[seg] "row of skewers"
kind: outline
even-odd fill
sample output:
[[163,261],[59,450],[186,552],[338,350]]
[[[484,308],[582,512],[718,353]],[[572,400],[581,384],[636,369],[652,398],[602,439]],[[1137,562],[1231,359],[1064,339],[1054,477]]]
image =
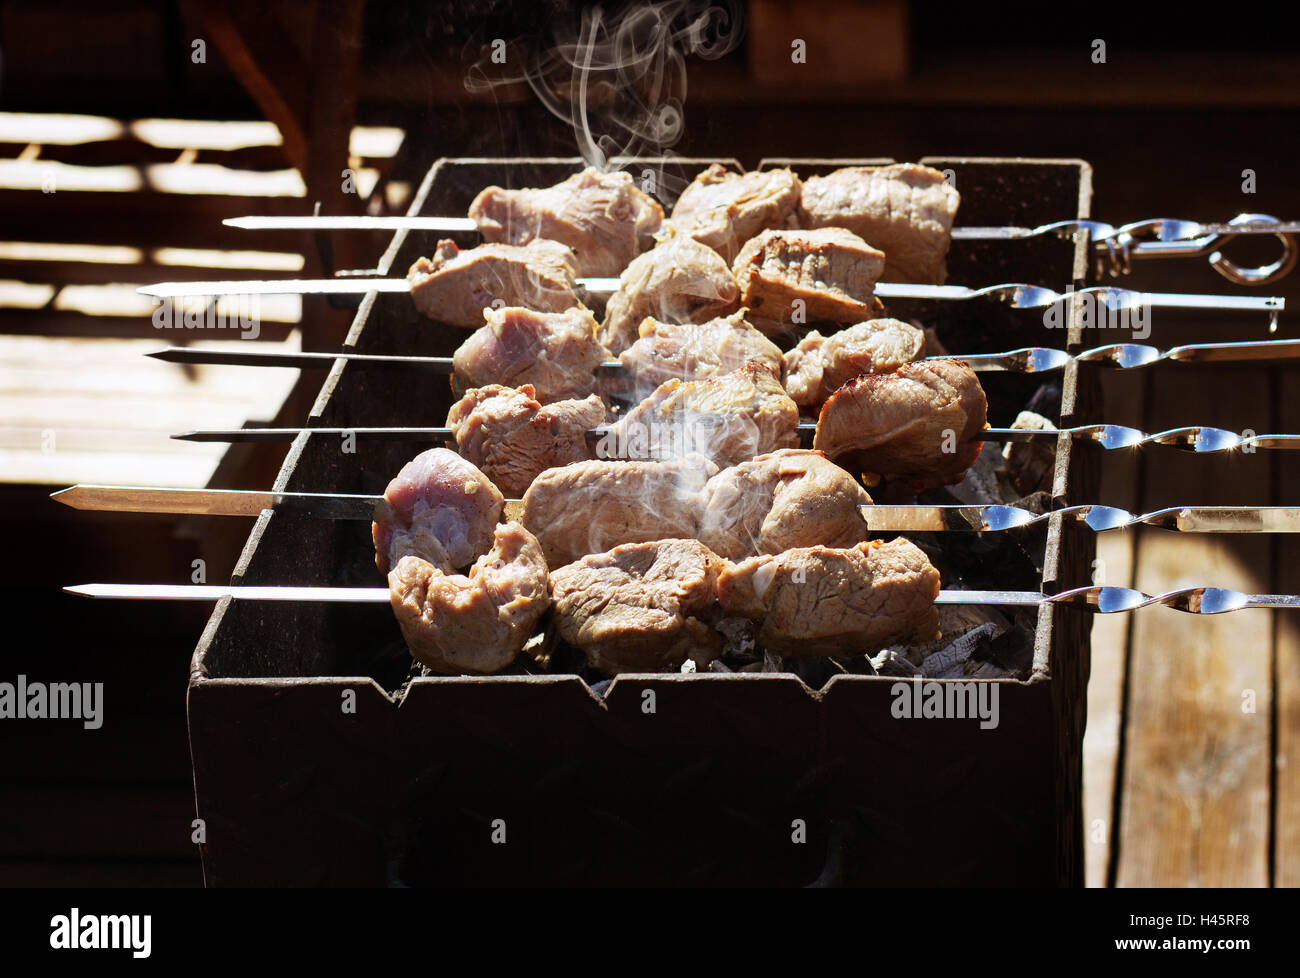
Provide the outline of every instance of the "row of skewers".
[[[445,428],[337,429],[351,434],[454,443],[422,453],[401,470],[382,497],[74,487],[58,498],[80,506],[238,512],[265,504],[343,518],[372,517],[377,564],[390,588],[309,589],[322,600],[390,600],[414,657],[437,672],[490,674],[510,666],[549,607],[560,633],[601,672],[707,666],[723,645],[718,622],[729,615],[754,622],[763,646],[784,655],[826,655],[939,640],[939,604],[1064,602],[1112,612],[1157,603],[1200,613],[1300,604],[1296,598],[1196,589],[1155,598],[1123,588],[1088,588],[1053,596],[1024,592],[944,591],[926,553],[907,540],[871,540],[881,530],[1011,529],[1052,517],[1016,507],[877,506],[859,480],[922,489],[960,482],[986,442],[1089,437],[1109,448],[1159,442],[1209,452],[1235,447],[1300,447],[1300,437],[1186,429],[1149,436],[1120,426],[987,428],[987,403],[976,370],[1057,370],[1069,360],[1060,350],[1037,349],[959,358],[925,351],[937,341],[913,325],[884,317],[878,295],[942,298],[943,265],[958,197],[940,174],[909,165],[875,171],[853,168],[801,182],[789,170],[739,176],[713,167],[684,193],[667,224],[625,175],[586,171],[551,189],[483,192],[470,213],[489,243],[464,251],[445,241],[404,280],[420,310],[441,323],[478,328],[452,358],[356,359],[357,364],[401,363],[450,372],[458,400]],[[1292,509],[1193,509],[1138,515],[1091,505],[1060,512],[1099,530],[1139,522],[1185,530],[1290,531],[1300,527]],[[1077,355],[1078,360],[1135,366],[1153,362],[1294,356],[1300,344],[1206,344],[1166,351],[1124,343]],[[185,591],[184,595],[303,599],[305,589],[235,588]],[[631,252],[599,324],[583,303]],[[299,430],[189,433],[191,439],[292,437]],[[785,353],[773,343],[807,323],[818,327]],[[1013,303],[1042,306],[1060,300],[1014,288]],[[91,586],[80,593],[131,597],[124,586]],[[620,396],[635,406],[609,420],[606,402]],[[1237,308],[1280,308],[1280,300],[1249,300]],[[917,284],[882,289],[882,274]],[[201,363],[201,350],[162,356]],[[1132,302],[1135,295],[1112,289],[1107,301]],[[818,411],[817,424],[800,421],[800,408]],[[506,523],[508,493],[522,496]],[[808,596],[833,595],[830,612]],[[797,447],[805,434],[813,435],[813,452]]]

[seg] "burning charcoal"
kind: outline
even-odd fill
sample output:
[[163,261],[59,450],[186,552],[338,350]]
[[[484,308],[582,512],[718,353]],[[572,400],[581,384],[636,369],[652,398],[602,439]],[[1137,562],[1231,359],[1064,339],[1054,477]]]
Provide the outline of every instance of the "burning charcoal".
[[992,638],[995,633],[995,626],[989,622],[959,636],[950,642],[944,648],[928,653],[921,665],[921,675],[927,678],[957,678],[963,675],[965,663],[971,658],[977,645]]
[[[1019,495],[1028,495],[1034,492],[1051,490],[1056,460],[1055,444],[1044,439],[1028,442],[1009,442],[1002,448],[1011,481]],[[1055,426],[1047,418],[1029,411],[1022,411],[1012,424],[1012,428],[1032,430],[1055,430]]]
[[912,664],[901,651],[895,648],[881,650],[871,661],[873,666],[877,673],[882,676],[910,678],[919,674],[919,668]]

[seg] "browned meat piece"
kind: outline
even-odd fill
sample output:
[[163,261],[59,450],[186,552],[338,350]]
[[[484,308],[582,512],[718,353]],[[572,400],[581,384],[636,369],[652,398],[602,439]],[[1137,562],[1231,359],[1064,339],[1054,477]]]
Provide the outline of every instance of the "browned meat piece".
[[533,387],[526,385],[518,389],[496,385],[469,390],[450,410],[446,425],[452,429],[460,455],[473,463],[508,497],[517,498],[525,493],[535,477],[543,470],[591,458],[585,432],[605,422],[606,410],[599,396],[593,394],[584,400],[562,400],[543,406],[534,397]]
[[638,254],[652,246],[654,233],[660,229],[664,217],[661,206],[635,186],[630,175],[623,172],[602,173],[590,167],[553,187],[509,190],[494,186],[484,189],[471,204],[468,216],[477,222],[486,241],[525,244],[540,239],[556,240],[574,251],[580,276],[611,277],[619,275]]
[[919,359],[925,347],[925,334],[920,330],[897,319],[872,319],[825,336],[816,331],[810,332],[791,350],[785,354],[786,388],[795,402],[802,407],[818,408],[835,390],[859,375],[893,372],[906,363]]
[[935,600],[940,590],[940,576],[920,548],[901,538],[887,542],[875,541],[844,549],[815,546],[750,558],[721,572],[718,597],[723,611],[761,622],[759,640],[770,651],[789,656],[872,654],[887,645],[933,641],[940,634]]
[[938,170],[914,164],[895,164],[881,167],[847,167],[823,177],[811,177],[804,182],[799,214],[800,226],[810,228],[833,226],[849,229],[886,254],[883,281],[942,285],[946,277],[946,259],[954,219],[961,197]]
[[699,381],[668,380],[614,425],[596,447],[597,456],[642,459],[650,458],[667,459],[698,452],[723,467],[781,448],[798,447],[798,409],[772,373],[762,364],[751,360],[736,370]]
[[711,626],[717,616],[715,604],[718,575],[726,562],[693,539],[670,539],[657,542],[623,545],[605,553],[590,555],[552,572],[551,580],[555,620],[565,641],[586,652],[587,664],[610,676],[622,671],[650,672],[678,666],[689,656],[699,665],[707,664],[722,652],[722,636]]
[[412,266],[408,274],[413,302],[422,314],[435,321],[474,330],[482,326],[485,309],[494,305],[517,306],[544,312],[560,312],[581,304],[574,290],[574,256],[565,246],[549,241],[537,241],[523,247],[501,244],[485,244],[462,252],[452,240],[443,240],[431,258],[420,258]]
[[986,426],[987,400],[976,375],[962,360],[942,359],[906,364],[894,373],[862,376],[851,381],[828,398],[820,413],[814,445],[844,467],[870,475],[904,480],[915,489],[958,483],[979,454],[982,442],[976,439]]
[[439,673],[484,675],[498,672],[514,661],[549,604],[547,567],[536,539],[516,522],[496,527],[492,550],[478,559],[467,576],[449,574],[417,556],[404,556],[388,576],[391,604],[411,654],[420,662]]
[[715,251],[685,235],[671,234],[655,247],[631,262],[621,275],[619,288],[608,300],[605,319],[599,334],[601,340],[613,353],[620,353],[636,341],[640,324],[647,317],[670,323],[695,323],[731,312],[737,308],[738,289],[727,264]]
[[819,544],[829,547],[847,547],[868,539],[868,530],[859,508],[873,503],[867,492],[842,468],[829,461],[821,452],[797,449],[774,452],[728,468],[711,478],[702,493],[702,514],[698,539],[721,556],[734,559]]
[[485,325],[469,337],[456,351],[453,357],[452,387],[458,396],[463,396],[467,390],[494,384],[516,387],[531,385],[538,401],[544,404],[570,398],[585,398],[596,388],[595,370],[599,364],[609,358],[609,352],[595,340],[596,322],[587,309],[573,308],[561,313],[540,313],[521,308],[507,307],[487,311]]
[[745,310],[703,323],[667,323],[650,318],[641,323],[641,337],[618,357],[625,370],[627,389],[630,396],[638,400],[647,396],[663,383],[671,379],[702,380],[738,369],[748,361],[760,362],[780,379],[783,372],[782,351],[745,319]]
[[765,229],[796,227],[796,207],[800,198],[800,180],[789,168],[737,174],[715,163],[696,178],[683,192],[672,210],[671,224],[679,233],[687,235],[719,252],[728,262],[732,261],[744,243]]
[[816,322],[852,323],[870,316],[875,308],[873,288],[884,266],[885,255],[842,227],[814,230],[768,230],[745,243],[734,261],[733,272],[741,291],[741,301],[759,318],[786,326]]
[[490,547],[494,530],[503,511],[504,497],[475,466],[447,448],[435,448],[422,453],[405,465],[387,487],[384,496],[391,510],[390,518],[371,524],[378,569],[385,574],[405,555],[414,555],[447,572],[467,566]]
[[718,468],[701,456],[692,456],[671,462],[586,461],[544,471],[534,481],[523,498],[522,522],[539,538],[550,567],[556,567],[624,543],[639,543],[673,537],[694,538],[698,531],[701,489]]

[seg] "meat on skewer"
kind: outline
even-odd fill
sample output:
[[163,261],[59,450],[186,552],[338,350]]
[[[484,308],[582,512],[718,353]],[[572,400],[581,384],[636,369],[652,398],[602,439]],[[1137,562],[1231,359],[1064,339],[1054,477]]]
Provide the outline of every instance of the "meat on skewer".
[[611,427],[597,447],[598,454],[611,458],[656,459],[676,458],[694,451],[704,455],[720,466],[731,465],[777,449],[798,447],[798,408],[766,366],[752,360],[733,371],[698,381],[668,380]]
[[762,232],[743,245],[733,264],[733,273],[739,286],[741,303],[750,309],[753,323],[769,335],[788,332],[796,325],[815,322],[852,323],[877,315],[884,309],[872,293],[884,267],[885,254],[844,228],[824,228],[816,230],[770,230]]
[[522,246],[503,244],[485,244],[462,252],[452,240],[441,241],[431,258],[420,258],[412,265],[408,275],[412,299],[418,311],[433,321],[476,330],[482,325],[485,309],[502,306],[521,306],[541,312],[561,312],[582,305],[575,291],[575,255],[565,246],[553,241],[539,239]]
[[730,264],[744,243],[765,229],[796,227],[796,210],[800,197],[800,179],[788,168],[737,174],[715,163],[703,172],[683,191],[672,210],[670,223],[678,233],[685,234],[717,251]]
[[469,217],[476,221],[486,241],[524,245],[544,238],[572,248],[580,276],[611,277],[619,275],[637,255],[649,248],[663,221],[663,207],[634,185],[631,176],[624,172],[602,172],[590,167],[551,187],[509,190],[494,186],[482,190],[470,206]]
[[388,486],[384,494],[392,515],[388,519],[372,523],[377,568],[386,575],[404,556],[414,555],[447,573],[469,566],[490,547],[505,504],[503,494],[472,464],[446,448],[435,448],[422,453],[406,464]]
[[640,324],[648,317],[667,323],[692,323],[705,321],[737,310],[739,290],[727,264],[715,251],[684,234],[676,234],[669,228],[656,246],[633,260],[620,275],[620,288],[609,297],[599,338],[614,354],[621,353],[636,341]]
[[514,661],[549,606],[548,568],[536,538],[516,522],[496,526],[491,550],[477,560],[466,575],[453,574],[415,555],[402,556],[388,576],[392,608],[409,649],[416,659],[438,673],[484,675],[499,672]]
[[665,462],[592,460],[546,470],[535,479],[523,497],[522,523],[538,537],[549,564],[556,567],[625,543],[650,542],[672,537],[695,538],[699,530],[699,492],[718,468],[699,454]]
[[803,182],[798,215],[799,226],[806,228],[840,227],[850,230],[886,254],[883,280],[894,283],[943,284],[946,277],[946,256],[950,245],[953,222],[961,197],[942,172],[917,164],[905,163],[878,167],[845,167],[822,177],[810,177]]
[[935,602],[940,589],[940,576],[922,550],[902,538],[887,542],[875,541],[844,549],[815,546],[753,557],[722,570],[718,583],[719,601],[722,611],[760,622],[760,642],[769,650],[787,656],[837,655],[870,652],[894,643],[925,643],[939,637],[939,622]]
[[622,671],[659,671],[677,666],[689,658],[704,666],[722,653],[722,635],[713,627],[717,619],[717,581],[727,562],[694,539],[668,539],[618,546],[608,552],[589,555],[554,570],[550,577],[555,620],[563,640],[584,651],[588,665],[610,676]]
[[606,420],[606,408],[598,395],[540,404],[530,384],[517,389],[496,384],[468,390],[451,408],[447,420],[460,455],[479,468],[506,497],[520,498],[543,470],[592,458],[586,433]]
[[889,373],[925,356],[926,336],[922,330],[896,319],[884,318],[861,322],[826,336],[816,331],[810,332],[784,356],[786,390],[800,407],[819,408],[832,393],[856,377],[867,374]]
[[453,354],[452,388],[460,397],[468,390],[498,384],[514,387],[532,385],[537,400],[543,404],[571,398],[586,398],[597,387],[596,368],[609,358],[609,353],[596,339],[596,321],[586,309],[572,308],[562,312],[542,313],[518,307],[482,310],[487,322],[463,343]]
[[668,380],[694,381],[706,379],[738,369],[748,361],[760,362],[779,380],[783,374],[784,361],[781,349],[746,320],[747,311],[742,309],[728,316],[716,318],[700,323],[669,323],[651,318],[640,322],[640,337],[618,357],[624,372],[622,378],[611,378],[612,384],[628,394],[632,400],[642,400]]
[[699,539],[717,554],[732,559],[820,544],[830,547],[847,547],[866,540],[870,534],[859,507],[872,505],[871,497],[844,469],[827,460],[821,452],[801,449],[787,449],[760,456],[722,471],[710,479],[700,494]]
[[905,480],[914,490],[958,483],[978,456],[982,443],[979,437],[987,422],[987,400],[975,372],[959,360],[943,359],[908,363],[892,373],[857,377],[833,393],[822,406],[813,445],[839,464],[864,474],[869,483],[878,476]]
[[777,451],[722,471],[700,455],[668,462],[596,461],[576,463],[542,472],[524,495],[522,521],[538,538],[552,567],[620,545],[674,538],[697,538],[717,553],[732,559],[817,543],[844,547],[866,539],[869,531],[857,507],[873,502],[848,472],[825,459],[819,452],[798,449]]

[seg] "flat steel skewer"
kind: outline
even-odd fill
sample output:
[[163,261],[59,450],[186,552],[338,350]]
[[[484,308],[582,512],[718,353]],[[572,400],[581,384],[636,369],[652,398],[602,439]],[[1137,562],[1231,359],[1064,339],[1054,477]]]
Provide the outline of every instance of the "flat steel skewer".
[[[925,360],[960,359],[977,372],[1041,373],[1062,369],[1071,362],[1094,363],[1113,369],[1136,369],[1164,362],[1185,363],[1300,360],[1300,340],[1266,340],[1219,343],[1188,344],[1163,350],[1151,345],[1124,343],[1101,346],[1073,355],[1052,347],[1027,347],[999,353],[926,357]],[[336,359],[365,365],[422,368],[449,374],[453,369],[452,357],[316,352],[288,352],[251,350],[217,350],[198,347],[170,347],[145,355],[166,362],[186,364],[305,368],[329,368]],[[618,373],[627,370],[619,360],[601,362],[597,369],[605,373]]]
[[[1075,521],[1099,532],[1139,525],[1148,525],[1178,532],[1203,533],[1300,533],[1300,506],[1228,507],[1174,506],[1138,515],[1119,508],[1097,505],[1078,505],[1043,513],[1006,505],[872,505],[859,507],[869,530],[883,532],[976,532],[1009,530],[1045,522],[1055,517]],[[386,518],[392,514],[383,495],[287,492],[94,485],[77,485],[51,494],[54,500],[79,510],[209,515],[257,516],[265,509],[330,519],[371,521]],[[519,507],[521,502],[507,499],[506,506]]]
[[[1159,605],[1187,613],[1209,615],[1247,609],[1300,608],[1300,595],[1251,594],[1213,587],[1194,587],[1153,595],[1132,588],[1105,586],[1091,586],[1061,592],[1051,595],[1028,591],[976,590],[944,589],[936,597],[936,604],[1027,606],[1055,604],[1103,614],[1130,612],[1148,606]],[[388,588],[363,588],[299,586],[186,585],[93,583],[64,587],[65,592],[93,598],[148,600],[217,600],[228,598],[244,600],[390,604],[391,596]]]
[[[1093,441],[1108,450],[1164,445],[1199,454],[1210,454],[1237,450],[1252,451],[1259,449],[1282,450],[1300,450],[1300,434],[1242,434],[1224,429],[1202,426],[1190,426],[1150,434],[1125,425],[1096,424],[1057,429],[985,428],[975,440],[1005,443],[1054,440],[1064,434],[1076,440]],[[172,439],[195,442],[249,443],[279,443],[293,440],[305,431],[321,436],[342,437],[348,436],[421,443],[440,443],[454,438],[453,429],[446,427],[360,427],[278,427],[196,430],[173,434]],[[610,425],[590,429],[586,434],[594,441],[616,434]],[[816,432],[816,422],[802,422],[795,427],[801,436],[810,437]]]
[[[1285,300],[1280,297],[1141,292],[1104,286],[1096,286],[1060,293],[1050,289],[1025,283],[1007,283],[980,288],[952,285],[925,285],[894,283],[876,283],[874,293],[877,297],[961,301],[982,298],[999,300],[1019,309],[1041,309],[1084,295],[1115,311],[1145,306],[1174,308],[1277,312],[1285,308]],[[139,287],[138,293],[157,298],[270,295],[280,294],[325,295],[380,293],[410,293],[410,284],[406,278],[379,278],[346,277],[332,279],[243,280],[165,282]],[[620,287],[619,278],[584,278],[576,281],[590,293],[612,293]]]

